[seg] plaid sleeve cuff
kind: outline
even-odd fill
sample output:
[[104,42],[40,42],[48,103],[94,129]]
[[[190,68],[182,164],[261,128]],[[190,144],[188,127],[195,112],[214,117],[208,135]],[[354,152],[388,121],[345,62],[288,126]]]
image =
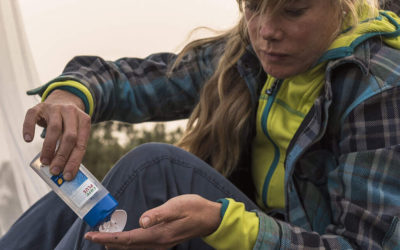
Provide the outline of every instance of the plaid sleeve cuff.
[[55,82],[51,83],[46,89],[42,95],[42,101],[44,101],[51,92],[57,89],[61,89],[69,92],[81,98],[85,106],[85,112],[91,116],[92,116],[94,109],[94,103],[93,98],[90,92],[87,88],[87,87],[77,81],[67,80],[68,81]]
[[282,230],[279,224],[271,217],[260,211],[256,211],[259,218],[259,232],[253,249],[274,249],[279,248],[281,241],[282,237],[283,238],[282,234]]

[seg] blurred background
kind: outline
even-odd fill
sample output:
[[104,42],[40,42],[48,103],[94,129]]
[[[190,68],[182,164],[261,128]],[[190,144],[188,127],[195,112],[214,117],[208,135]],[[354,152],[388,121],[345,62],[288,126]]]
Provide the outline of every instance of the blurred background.
[[[200,32],[189,38],[189,33],[197,27],[203,26],[219,30],[224,30],[234,25],[238,18],[238,10],[235,0],[110,0],[0,0],[0,116],[0,235],[4,234],[18,216],[49,190],[29,167],[29,162],[41,149],[40,128],[33,143],[24,143],[22,139],[22,123],[26,110],[40,100],[36,97],[29,97],[25,95],[26,90],[40,85],[59,75],[68,61],[76,55],[98,55],[107,60],[113,60],[123,57],[143,57],[151,53],[164,51],[178,52],[189,40],[211,34],[204,32]],[[186,120],[166,123],[148,123],[133,126],[121,123],[104,123],[94,127],[84,164],[100,179],[120,156],[136,145],[150,141],[158,141],[173,143],[181,137]]]

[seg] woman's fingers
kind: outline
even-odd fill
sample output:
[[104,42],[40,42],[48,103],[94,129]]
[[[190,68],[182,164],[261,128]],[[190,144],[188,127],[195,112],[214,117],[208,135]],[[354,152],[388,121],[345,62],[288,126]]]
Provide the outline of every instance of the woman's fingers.
[[[57,142],[62,133],[62,117],[60,113],[58,112],[48,112],[46,109],[44,112],[47,118],[47,121],[46,136],[43,143],[41,155],[41,162],[46,165],[50,165],[54,156],[56,147],[57,146]],[[58,171],[53,169],[52,172],[59,172],[59,169]],[[53,167],[55,166],[51,166],[51,168]],[[54,173],[57,174],[59,173]]]
[[192,238],[207,235],[214,231],[218,226],[220,222],[220,214],[221,204],[209,201],[197,195],[192,195],[188,194],[175,197],[169,200],[161,206],[146,211],[141,217],[139,221],[142,228],[136,229],[130,231],[118,233],[112,233],[90,232],[85,235],[86,239],[111,247],[124,249],[125,248],[137,249],[150,248],[169,248],[179,243]]
[[[63,171],[65,180],[70,180],[74,178],[78,170],[86,150],[86,146],[90,135],[90,125],[91,121],[90,116],[83,111],[84,105],[80,98],[68,92],[60,90],[56,90],[48,96],[45,102],[39,104],[28,110],[26,114],[23,126],[23,136],[25,141],[29,142],[33,140],[36,124],[46,128],[46,135],[43,144],[41,155],[41,162],[46,165],[50,165],[52,174],[58,174]],[[59,147],[56,146],[59,141]]]
[[[62,130],[60,130],[61,139],[59,145],[59,146],[51,163],[52,174],[58,174],[64,170],[65,165],[69,159],[71,152],[76,144],[77,138],[78,123],[78,119],[76,111],[72,105],[66,106],[60,106],[60,111],[56,113],[59,114],[62,120]],[[63,176],[67,180],[72,180],[72,175],[70,171],[69,174]],[[48,136],[46,133],[46,138]],[[57,139],[60,137],[58,135]]]
[[181,239],[183,232],[181,231],[184,218],[180,210],[176,205],[173,199],[160,206],[149,210],[144,213],[139,220],[140,224],[142,228],[135,229],[130,231],[115,233],[89,232],[84,236],[87,239],[106,246],[112,248],[122,249],[127,248],[137,249],[150,248],[167,248],[179,243],[178,238]]
[[[171,247],[179,242],[174,241],[173,239],[172,233],[167,231],[167,228],[160,226],[155,227],[157,228],[145,229],[141,228],[123,232],[113,233],[89,232],[85,234],[85,239],[104,245],[112,249],[114,248],[119,249],[140,249],[149,248],[153,249],[158,248],[158,249]],[[171,237],[167,237],[167,233],[171,233]]]
[[113,233],[89,232],[85,234],[85,238],[92,241],[105,245],[111,245],[109,244],[117,245],[121,245],[119,246],[125,245],[127,246],[131,244],[131,239],[135,237],[136,231],[144,230],[142,229],[139,229],[135,230],[121,232]]
[[23,125],[23,137],[26,142],[29,142],[33,140],[35,132],[35,127],[39,120],[44,118],[41,115],[42,111],[41,110],[43,106],[43,104],[39,104],[29,109],[26,114],[25,117]]
[[177,220],[181,218],[183,218],[183,214],[180,212],[180,208],[170,201],[168,201],[162,205],[155,208],[149,210],[144,213],[139,220],[140,226],[143,228],[148,228],[153,226],[164,222],[168,222],[173,220]]
[[69,176],[74,178],[78,171],[81,162],[82,162],[84,155],[86,151],[87,145],[90,135],[91,122],[90,118],[86,113],[79,111],[78,120],[77,139],[75,144],[70,154],[67,162],[64,169],[64,176],[66,180],[70,180]]

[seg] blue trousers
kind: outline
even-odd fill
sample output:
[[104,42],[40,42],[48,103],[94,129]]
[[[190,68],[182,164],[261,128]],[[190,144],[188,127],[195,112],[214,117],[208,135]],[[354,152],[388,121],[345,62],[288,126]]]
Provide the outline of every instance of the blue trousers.
[[[118,208],[127,211],[128,219],[124,232],[139,227],[138,221],[142,213],[163,203],[172,197],[184,194],[197,194],[212,201],[229,197],[244,203],[248,210],[257,209],[256,205],[234,185],[203,161],[187,152],[171,145],[156,143],[149,143],[136,148],[121,158],[105,177],[103,184],[118,202]],[[42,250],[51,249],[105,249],[101,245],[85,240],[83,235],[92,229],[74,214],[55,193],[50,192],[24,213],[0,240],[0,249],[38,249]],[[213,249],[199,238],[187,241],[175,247],[175,249]]]

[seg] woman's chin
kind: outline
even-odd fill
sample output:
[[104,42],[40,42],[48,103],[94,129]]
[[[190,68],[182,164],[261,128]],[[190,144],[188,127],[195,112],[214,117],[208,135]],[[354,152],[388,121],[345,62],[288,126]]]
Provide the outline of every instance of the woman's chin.
[[295,76],[296,75],[300,74],[305,71],[303,68],[297,67],[299,68],[280,66],[272,66],[268,65],[270,66],[263,66],[264,71],[270,76],[271,76],[278,79],[283,79]]

